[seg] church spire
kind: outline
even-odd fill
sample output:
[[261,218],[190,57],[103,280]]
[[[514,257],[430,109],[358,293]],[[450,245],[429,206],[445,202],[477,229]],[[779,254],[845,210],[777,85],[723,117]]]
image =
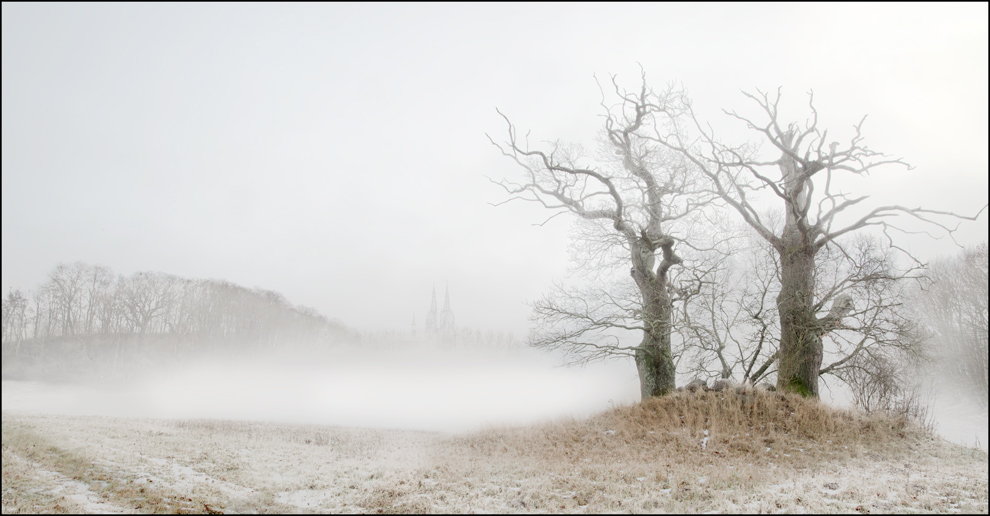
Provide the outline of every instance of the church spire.
[[445,286],[445,296],[444,307],[440,319],[440,332],[447,334],[452,334],[454,331],[454,316],[450,305],[449,290],[449,286]]
[[437,309],[437,302],[436,297],[435,286],[434,284],[430,310],[426,317],[425,328],[426,334],[435,334],[438,332]]

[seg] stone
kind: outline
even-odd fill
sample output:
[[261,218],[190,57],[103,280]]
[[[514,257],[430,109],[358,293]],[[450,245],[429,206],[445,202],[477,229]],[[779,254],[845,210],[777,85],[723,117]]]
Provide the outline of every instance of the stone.
[[707,380],[695,379],[687,384],[686,389],[690,392],[695,392],[699,390],[707,391],[708,389]]
[[712,384],[711,389],[713,391],[719,392],[727,390],[731,387],[732,383],[729,379],[719,379]]

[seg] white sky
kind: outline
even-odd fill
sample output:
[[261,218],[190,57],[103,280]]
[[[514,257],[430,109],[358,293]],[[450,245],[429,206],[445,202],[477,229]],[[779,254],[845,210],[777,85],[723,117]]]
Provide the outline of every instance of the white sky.
[[[407,329],[414,315],[421,326],[434,282],[441,298],[448,283],[458,326],[511,330],[523,337],[531,302],[566,272],[568,219],[562,216],[543,227],[532,226],[550,214],[518,202],[495,208],[505,193],[487,180],[519,173],[484,137],[505,138],[497,106],[534,139],[577,140],[592,148],[600,126],[598,78],[615,72],[626,87],[637,87],[639,61],[656,88],[675,80],[686,86],[698,110],[729,141],[752,138],[717,110],[724,107],[754,114],[740,90],[784,88],[785,115],[804,121],[805,92],[813,88],[823,127],[840,134],[868,113],[865,133],[869,147],[902,157],[917,168],[878,170],[864,187],[881,201],[974,214],[988,199],[988,4],[546,4],[328,4],[270,5],[2,4],[2,288],[35,288],[58,262],[82,261],[109,266],[119,273],[154,270],[192,278],[216,278],[282,292],[291,302],[310,306],[357,329]],[[959,230],[958,242],[970,246],[987,239],[987,215]],[[956,252],[950,242],[911,240],[910,246],[924,257]]]

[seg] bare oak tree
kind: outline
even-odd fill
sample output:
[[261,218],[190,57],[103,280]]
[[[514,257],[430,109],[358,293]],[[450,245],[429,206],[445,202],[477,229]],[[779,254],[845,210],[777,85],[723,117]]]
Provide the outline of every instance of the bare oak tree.
[[[681,109],[683,94],[671,88],[658,93],[648,87],[644,76],[639,92],[623,91],[612,76],[616,105],[607,105],[603,91],[601,104],[604,111],[603,151],[595,159],[585,155],[580,148],[553,141],[541,149],[530,148],[527,140],[520,140],[514,125],[499,111],[508,125],[508,140],[501,145],[488,136],[492,144],[521,167],[525,178],[518,182],[506,180],[498,181],[511,198],[535,202],[556,213],[570,213],[589,222],[604,253],[621,250],[633,281],[634,300],[617,292],[572,293],[562,289],[534,305],[534,318],[544,326],[529,338],[532,346],[560,349],[592,358],[626,355],[633,357],[638,369],[642,398],[665,395],[675,389],[675,364],[671,348],[673,303],[682,288],[672,281],[672,270],[685,261],[677,252],[690,247],[688,230],[712,198],[697,188],[698,172],[688,160],[654,142],[650,135],[673,128],[659,128],[656,113]],[[642,332],[638,345],[620,340],[612,330]]]
[[[904,279],[918,275],[919,265],[898,266],[894,250],[873,235],[860,234],[845,238],[820,252],[815,262],[816,300],[835,300],[832,304],[848,308],[842,317],[835,316],[823,335],[823,363],[819,374],[834,376],[855,390],[874,391],[880,388],[889,393],[900,392],[910,379],[898,373],[926,361],[921,332],[905,306]],[[780,290],[780,267],[776,251],[754,232],[749,245],[737,246],[731,256],[684,308],[686,322],[677,326],[684,338],[687,369],[697,378],[738,378],[755,383],[775,376],[781,331],[774,301]],[[777,217],[767,213],[763,219],[778,227]]]
[[[818,115],[809,93],[809,105],[812,116],[804,125],[782,123],[778,108],[780,93],[776,95],[743,93],[760,107],[762,120],[742,116],[733,111],[724,112],[742,121],[781,156],[774,160],[759,159],[751,146],[731,147],[718,142],[709,126],[702,125],[688,105],[686,120],[682,111],[666,111],[669,123],[676,130],[657,135],[654,141],[680,153],[696,165],[709,180],[712,187],[759,235],[772,245],[779,257],[780,289],[776,300],[780,329],[777,384],[780,389],[817,397],[819,375],[831,366],[823,367],[823,335],[842,324],[842,320],[855,309],[851,297],[837,295],[839,291],[821,292],[816,281],[816,264],[824,249],[832,245],[844,253],[840,238],[870,227],[879,227],[893,244],[889,230],[901,229],[889,221],[896,215],[910,216],[950,235],[954,230],[946,225],[947,218],[975,220],[949,212],[890,205],[878,206],[850,218],[850,208],[859,206],[869,196],[852,196],[839,191],[835,181],[839,175],[864,175],[877,168],[890,165],[909,167],[902,161],[869,149],[863,142],[861,130],[866,117],[854,126],[855,134],[846,146],[828,139],[828,133],[818,128]],[[783,206],[785,221],[779,232],[773,230],[760,215],[760,206],[754,199],[767,192]],[[696,141],[685,138],[684,125],[698,132]],[[832,301],[829,312],[824,313],[827,302]]]

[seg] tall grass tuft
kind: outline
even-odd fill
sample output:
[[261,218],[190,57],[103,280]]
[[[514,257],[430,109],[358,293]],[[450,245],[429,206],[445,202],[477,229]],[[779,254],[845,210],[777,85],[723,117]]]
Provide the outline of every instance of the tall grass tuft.
[[520,455],[539,455],[577,462],[587,459],[594,462],[647,461],[663,457],[687,466],[691,463],[707,464],[714,460],[737,458],[759,463],[768,461],[788,463],[813,462],[823,455],[855,457],[865,448],[876,451],[902,449],[901,445],[929,437],[928,432],[906,418],[879,414],[867,415],[857,411],[833,408],[817,400],[794,395],[756,390],[742,393],[728,392],[677,393],[611,409],[583,421],[566,419],[527,429],[493,429],[463,437],[463,444],[481,452],[514,452]]

